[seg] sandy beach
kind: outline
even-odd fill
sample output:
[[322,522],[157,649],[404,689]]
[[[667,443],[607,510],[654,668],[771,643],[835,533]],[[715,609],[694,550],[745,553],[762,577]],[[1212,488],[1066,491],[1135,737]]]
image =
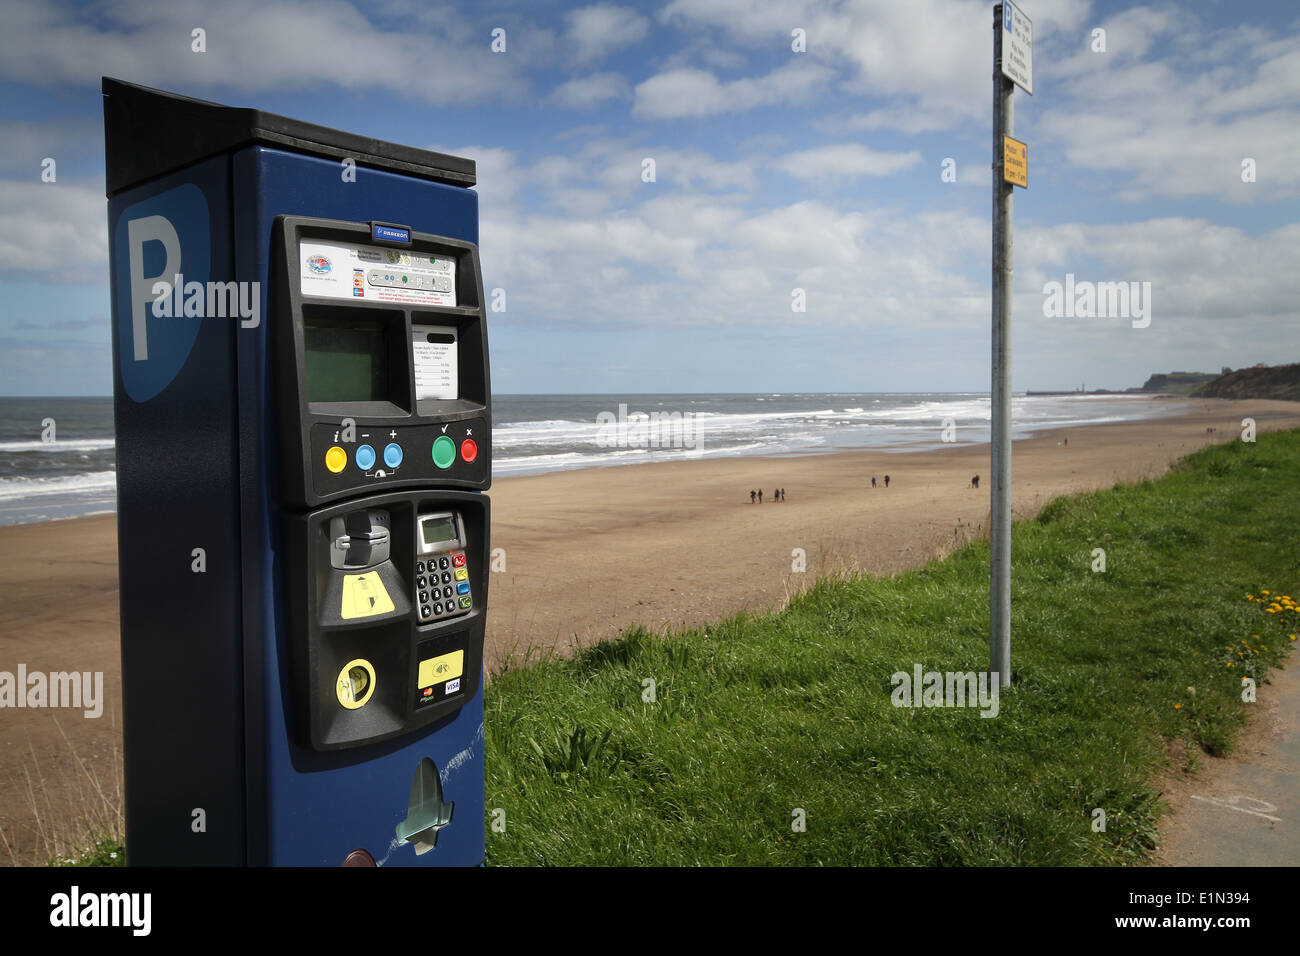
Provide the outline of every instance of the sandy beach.
[[[653,629],[699,624],[738,611],[774,608],[818,576],[846,568],[882,574],[922,564],[987,529],[989,446],[956,444],[938,450],[906,453],[857,452],[793,458],[755,457],[668,462],[500,479],[493,484],[492,546],[504,550],[505,568],[492,575],[486,656],[489,672],[505,662],[594,643],[638,623]],[[113,805],[120,786],[120,671],[118,635],[116,519],[112,515],[0,528],[0,575],[7,599],[0,603],[0,671],[104,671],[104,716],[87,720],[80,711],[4,709],[0,715],[0,857],[31,862],[54,832],[72,829],[87,806]],[[1177,402],[1180,414],[1154,421],[1069,428],[1014,443],[1013,508],[1016,518],[1031,516],[1054,496],[1160,475],[1174,460],[1208,443],[1239,440],[1242,417],[1254,417],[1261,432],[1300,426],[1300,404],[1287,402],[1188,400]],[[751,505],[749,491],[762,487],[765,503]],[[806,557],[806,572],[794,570],[800,548]],[[775,487],[786,488],[786,501],[770,500]],[[968,485],[975,473],[984,479],[978,491]]]

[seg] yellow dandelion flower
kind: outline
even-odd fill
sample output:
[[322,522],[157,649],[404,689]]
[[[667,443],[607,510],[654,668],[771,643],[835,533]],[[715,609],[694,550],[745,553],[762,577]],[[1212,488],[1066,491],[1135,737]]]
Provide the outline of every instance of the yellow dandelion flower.
[[1174,707],[1175,710],[1180,710],[1182,706],[1181,704],[1175,704]]
[[1265,595],[1269,595],[1271,592],[1268,590],[1261,590],[1261,593]]

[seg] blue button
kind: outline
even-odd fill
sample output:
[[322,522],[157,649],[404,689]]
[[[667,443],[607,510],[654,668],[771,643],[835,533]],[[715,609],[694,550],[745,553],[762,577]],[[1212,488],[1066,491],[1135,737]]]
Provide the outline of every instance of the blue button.
[[395,468],[399,466],[403,459],[403,452],[401,446],[396,443],[389,443],[384,450],[384,460],[386,465],[391,468]]
[[470,586],[468,582],[462,582],[457,585],[457,592],[460,594],[467,594],[470,590]]
[[354,456],[357,466],[364,471],[368,470],[374,466],[376,457],[373,447],[367,444],[363,444],[357,448]]

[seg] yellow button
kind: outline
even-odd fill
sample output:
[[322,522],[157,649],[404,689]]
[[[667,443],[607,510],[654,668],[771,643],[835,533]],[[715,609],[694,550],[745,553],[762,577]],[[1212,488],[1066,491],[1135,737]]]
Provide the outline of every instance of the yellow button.
[[337,445],[330,448],[325,455],[325,463],[328,470],[336,474],[342,472],[346,466],[347,462],[347,454],[344,449]]
[[468,577],[467,569],[463,568],[455,569],[455,580],[460,581],[465,581]]
[[463,650],[456,650],[446,654],[419,662],[417,686],[423,688],[462,676],[464,655]]

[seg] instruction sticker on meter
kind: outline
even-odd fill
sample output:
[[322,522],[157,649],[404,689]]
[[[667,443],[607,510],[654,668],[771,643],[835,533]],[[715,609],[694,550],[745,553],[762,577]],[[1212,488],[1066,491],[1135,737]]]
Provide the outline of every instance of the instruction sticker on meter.
[[345,575],[343,581],[340,615],[346,620],[389,613],[396,609],[378,574],[374,571],[361,574]]
[[449,306],[456,306],[455,280],[455,260],[449,257],[371,245],[357,245],[318,241],[303,241],[299,247],[299,274],[303,295],[397,303]]
[[447,327],[412,324],[412,333],[416,394],[416,399],[434,399],[453,400],[458,398],[458,369],[457,330],[453,327]]

